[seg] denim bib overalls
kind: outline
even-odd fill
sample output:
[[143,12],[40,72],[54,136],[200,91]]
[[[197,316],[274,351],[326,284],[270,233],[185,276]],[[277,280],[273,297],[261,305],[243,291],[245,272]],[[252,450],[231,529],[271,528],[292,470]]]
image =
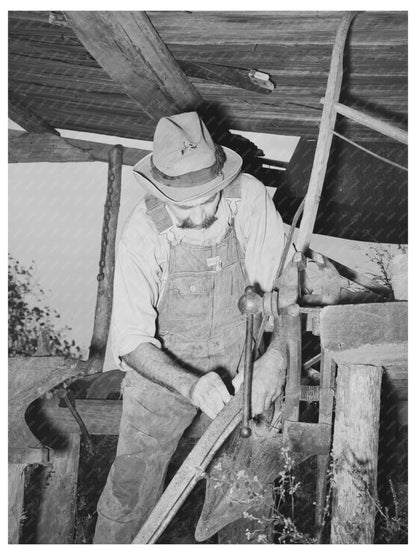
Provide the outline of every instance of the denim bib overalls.
[[[196,375],[216,370],[226,383],[235,375],[243,353],[245,334],[245,320],[236,305],[248,282],[243,250],[239,243],[232,220],[221,242],[212,246],[199,246],[183,243],[170,243],[167,283],[157,305],[157,336],[164,350]],[[98,516],[94,543],[130,543],[144,522],[162,493],[167,467],[181,437],[196,415],[197,409],[183,397],[152,382],[132,370],[127,373],[123,386],[123,410],[116,458],[110,471],[106,486],[98,504]],[[163,203],[152,197],[148,201],[148,213],[161,233],[172,225]],[[223,191],[225,198],[239,196],[239,184],[232,184]]]

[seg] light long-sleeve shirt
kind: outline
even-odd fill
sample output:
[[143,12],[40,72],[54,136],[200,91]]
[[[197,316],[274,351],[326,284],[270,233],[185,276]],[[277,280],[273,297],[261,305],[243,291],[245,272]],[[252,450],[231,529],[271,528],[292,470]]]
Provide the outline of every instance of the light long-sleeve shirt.
[[[182,229],[177,226],[176,218],[167,206],[168,212],[172,220],[172,226],[160,234],[154,222],[146,213],[146,207],[144,199],[139,202],[126,221],[119,241],[114,280],[114,295],[111,332],[112,349],[116,361],[120,362],[120,357],[132,351],[141,343],[149,342],[160,348],[160,343],[156,337],[157,306],[167,280],[170,243],[174,245],[182,241],[200,246],[216,244],[220,242],[233,218],[237,237],[245,253],[245,261],[250,283],[259,285],[264,292],[271,289],[283,249],[284,237],[283,222],[263,184],[251,175],[241,174],[241,199],[227,199],[222,194],[216,214],[218,220],[207,229]],[[122,370],[128,369],[123,365]]]

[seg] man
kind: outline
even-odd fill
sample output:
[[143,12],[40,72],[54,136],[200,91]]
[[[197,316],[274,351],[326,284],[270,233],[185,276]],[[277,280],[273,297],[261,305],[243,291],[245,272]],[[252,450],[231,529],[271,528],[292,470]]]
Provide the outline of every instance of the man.
[[[249,283],[264,291],[270,290],[283,247],[283,224],[264,186],[252,176],[241,173],[242,159],[234,151],[214,144],[208,130],[195,111],[161,119],[155,129],[153,154],[140,160],[132,171],[149,192],[133,211],[126,223],[119,244],[115,275],[112,332],[113,351],[126,375],[123,384],[123,406],[117,454],[99,503],[94,543],[130,543],[150,513],[161,494],[168,464],[184,431],[191,423],[199,409],[213,420],[230,399],[230,391],[239,389],[242,379],[242,371],[236,376],[244,348],[245,320],[238,310],[237,302]],[[284,350],[281,345],[273,343],[255,365],[252,389],[252,415],[262,414],[280,393],[284,383],[286,363]]]

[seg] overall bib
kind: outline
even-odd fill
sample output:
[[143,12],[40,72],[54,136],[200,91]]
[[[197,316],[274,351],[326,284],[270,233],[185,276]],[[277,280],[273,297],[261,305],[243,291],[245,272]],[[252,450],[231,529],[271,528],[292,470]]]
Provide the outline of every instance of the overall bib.
[[[221,243],[207,247],[201,247],[184,243],[170,245],[170,251],[167,284],[158,304],[157,334],[163,349],[197,375],[215,370],[226,381],[235,375],[244,350],[245,318],[240,314],[237,303],[248,282],[243,252],[231,222]],[[97,508],[99,514],[93,543],[130,543],[150,513],[162,492],[168,464],[184,431],[191,423],[198,410],[183,397],[152,382],[132,370],[127,373],[123,383],[123,409],[117,453]]]

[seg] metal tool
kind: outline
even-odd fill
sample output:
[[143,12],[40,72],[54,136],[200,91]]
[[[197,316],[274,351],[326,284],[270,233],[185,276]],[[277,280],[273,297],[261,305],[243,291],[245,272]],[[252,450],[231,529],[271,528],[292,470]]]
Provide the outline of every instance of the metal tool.
[[245,292],[238,302],[238,306],[241,313],[246,315],[246,329],[245,346],[244,369],[243,394],[243,411],[242,426],[240,431],[240,435],[245,438],[251,437],[251,429],[249,425],[249,421],[251,417],[251,398],[252,384],[253,362],[253,338],[254,316],[262,312],[263,306],[263,301],[261,296],[256,293],[254,287],[250,286],[245,288]]
[[251,416],[251,400],[253,365],[253,349],[256,345],[253,346],[253,331],[254,315],[263,313],[263,321],[270,317],[277,318],[281,312],[290,313],[294,311],[298,314],[300,309],[296,303],[299,293],[299,272],[305,268],[305,258],[302,253],[298,252],[294,255],[292,262],[288,264],[277,282],[280,291],[272,291],[260,296],[255,290],[253,286],[248,286],[238,302],[238,306],[241,313],[246,315],[246,331],[245,348],[243,394],[243,413],[242,426],[240,431],[241,437],[248,438],[251,434],[251,429],[249,423]]

